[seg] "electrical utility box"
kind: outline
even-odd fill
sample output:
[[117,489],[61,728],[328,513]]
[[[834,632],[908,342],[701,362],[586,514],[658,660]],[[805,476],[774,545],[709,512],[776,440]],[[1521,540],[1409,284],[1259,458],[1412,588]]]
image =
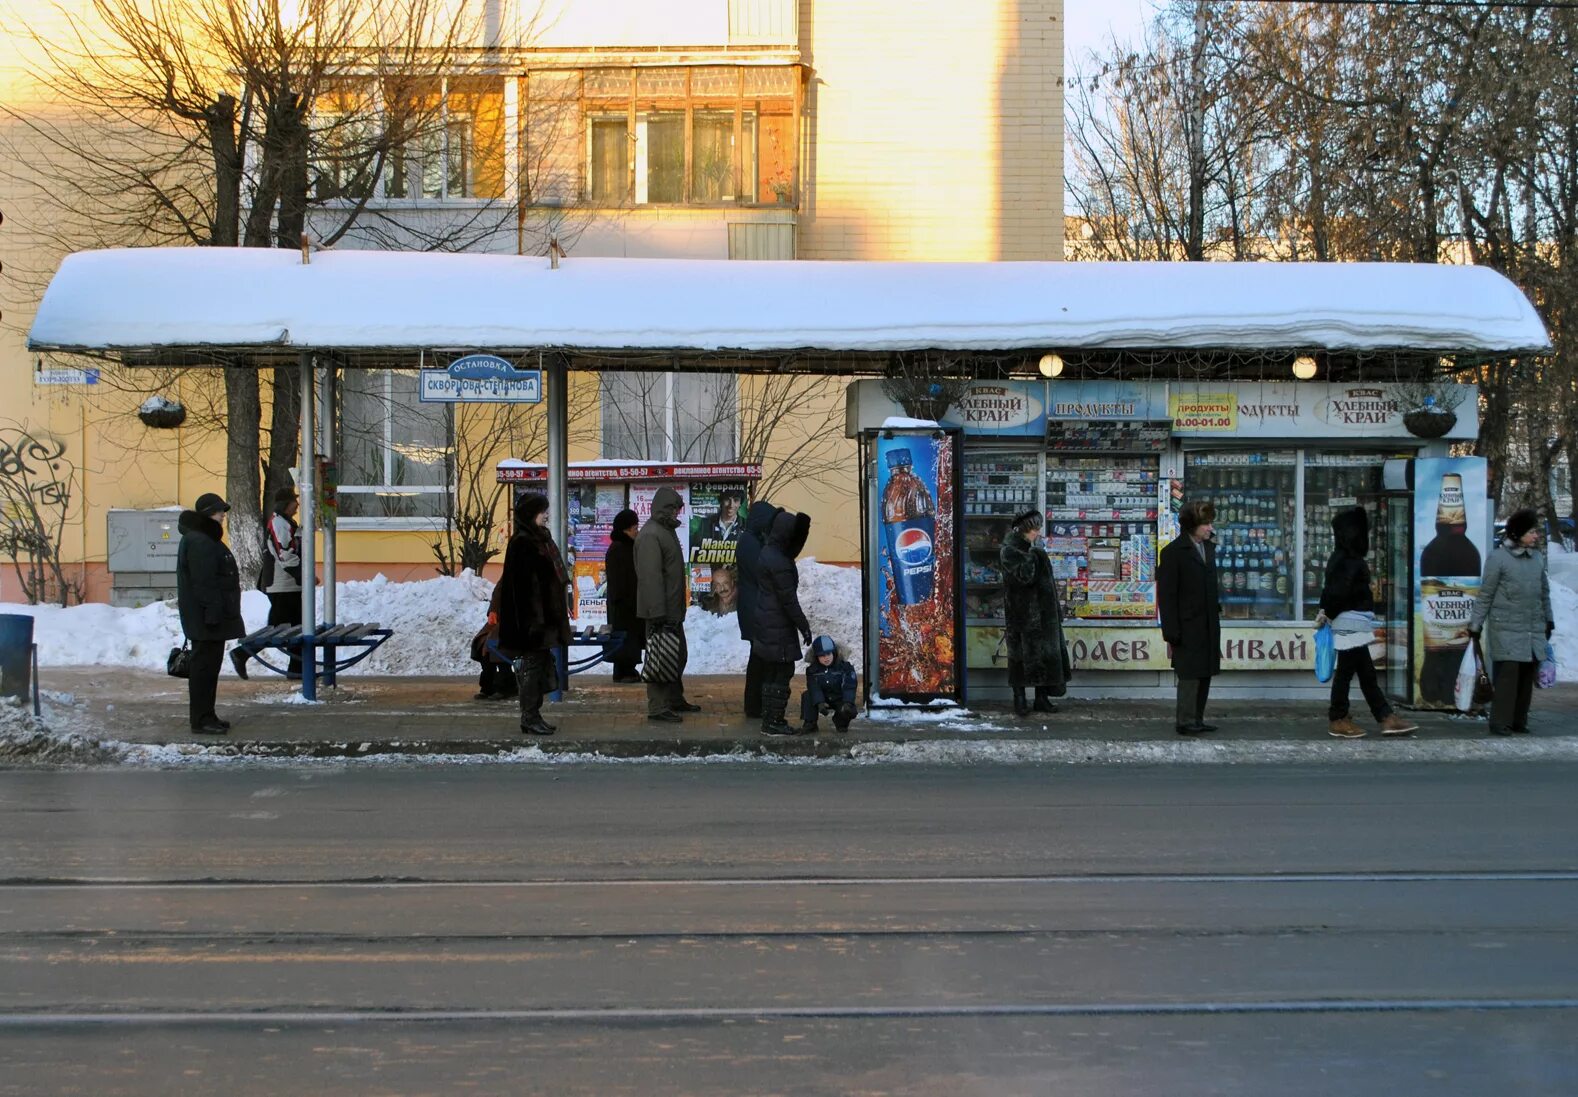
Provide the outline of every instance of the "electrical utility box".
[[152,510],[112,509],[108,512],[107,566],[111,579],[111,603],[117,606],[136,607],[176,597],[176,563],[180,535],[177,526],[180,507]]

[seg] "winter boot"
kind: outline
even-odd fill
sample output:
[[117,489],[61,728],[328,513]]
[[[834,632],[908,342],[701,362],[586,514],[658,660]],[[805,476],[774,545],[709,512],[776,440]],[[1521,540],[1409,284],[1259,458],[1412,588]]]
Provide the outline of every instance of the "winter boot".
[[799,730],[799,734],[816,734],[819,730],[819,720],[814,717],[803,722]]
[[1034,698],[1033,711],[1045,713],[1056,713],[1060,710],[1057,705],[1051,702],[1047,690],[1043,687],[1037,686],[1034,692]]
[[1353,739],[1365,737],[1366,732],[1347,717],[1331,720],[1329,726],[1329,734],[1335,737]]
[[785,721],[785,714],[789,699],[789,690],[779,689],[764,683],[762,690],[762,712],[761,733],[767,735],[794,735],[796,730]]
[[1024,687],[1012,687],[1012,704],[1014,715],[1022,717],[1028,715],[1030,711]]
[[543,663],[544,653],[533,653],[522,658],[519,663],[517,672],[518,692],[521,716],[520,729],[523,734],[534,735],[552,735],[555,729],[541,717],[541,707],[543,702],[545,678]]

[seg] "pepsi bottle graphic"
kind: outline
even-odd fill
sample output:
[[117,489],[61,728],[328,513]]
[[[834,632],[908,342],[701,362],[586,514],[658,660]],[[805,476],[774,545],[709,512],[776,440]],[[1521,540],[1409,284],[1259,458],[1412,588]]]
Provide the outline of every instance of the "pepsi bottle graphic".
[[935,547],[935,507],[931,492],[912,470],[913,461],[910,449],[900,448],[888,452],[889,479],[882,498],[883,529],[897,598],[901,605],[915,605],[930,600],[934,589],[936,564]]

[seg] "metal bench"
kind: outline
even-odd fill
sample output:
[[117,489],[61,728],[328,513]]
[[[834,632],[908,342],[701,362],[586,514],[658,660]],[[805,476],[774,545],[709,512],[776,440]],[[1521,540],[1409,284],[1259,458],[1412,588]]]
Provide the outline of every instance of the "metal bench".
[[[599,629],[590,626],[573,634],[568,648],[554,648],[554,655],[558,671],[557,679],[561,684],[567,683],[569,675],[586,671],[617,654],[624,644],[627,635],[623,630],[613,631],[606,624]],[[497,639],[488,639],[484,648],[492,659],[501,664],[508,665],[513,661],[498,651]],[[563,690],[555,690],[548,695],[550,700],[559,701]],[[578,648],[595,650],[572,658],[571,653]]]
[[[321,624],[309,639],[301,626],[291,625],[266,626],[242,638],[236,645],[261,666],[291,679],[301,679],[302,673],[290,671],[288,666],[277,666],[261,654],[268,650],[279,650],[291,657],[302,658],[305,647],[310,641],[314,676],[333,686],[337,674],[362,661],[393,635],[393,631],[382,627],[376,622],[357,622],[335,625]],[[304,691],[310,699],[315,692],[314,683],[304,683]],[[339,654],[341,648],[358,649],[347,655]]]

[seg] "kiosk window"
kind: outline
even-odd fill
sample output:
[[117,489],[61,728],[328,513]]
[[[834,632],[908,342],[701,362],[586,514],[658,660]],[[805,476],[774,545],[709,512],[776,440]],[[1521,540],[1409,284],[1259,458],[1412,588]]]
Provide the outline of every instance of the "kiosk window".
[[1297,451],[1186,453],[1185,472],[1185,498],[1211,499],[1216,508],[1215,532],[1216,558],[1225,619],[1276,621],[1298,620],[1294,605]]

